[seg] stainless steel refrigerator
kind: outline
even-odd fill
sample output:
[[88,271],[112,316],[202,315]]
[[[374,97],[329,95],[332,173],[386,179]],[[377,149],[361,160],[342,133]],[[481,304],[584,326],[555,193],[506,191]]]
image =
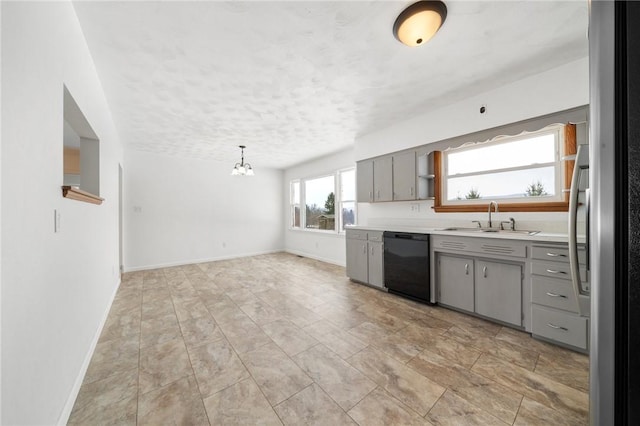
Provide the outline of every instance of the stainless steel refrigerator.
[[591,1],[589,29],[590,95],[590,188],[591,192],[590,249],[591,281],[590,422],[594,425],[640,425],[640,24],[640,2]]

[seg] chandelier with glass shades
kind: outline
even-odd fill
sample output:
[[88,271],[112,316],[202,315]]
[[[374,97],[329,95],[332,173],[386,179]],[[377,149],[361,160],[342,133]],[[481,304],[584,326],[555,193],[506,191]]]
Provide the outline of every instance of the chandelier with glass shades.
[[255,175],[252,166],[248,163],[244,163],[244,150],[246,146],[240,144],[241,152],[241,162],[235,164],[231,173],[231,175],[251,176]]

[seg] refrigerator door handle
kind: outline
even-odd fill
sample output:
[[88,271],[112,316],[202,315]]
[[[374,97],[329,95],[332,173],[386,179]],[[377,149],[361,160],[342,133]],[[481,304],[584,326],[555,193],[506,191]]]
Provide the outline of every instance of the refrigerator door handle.
[[587,188],[585,192],[585,225],[586,231],[585,240],[586,268],[587,274],[586,279],[588,283],[589,281],[590,261],[590,211],[591,207],[590,192],[590,188]]
[[580,174],[583,169],[588,166],[588,152],[583,145],[578,145],[576,157],[571,184],[569,199],[568,237],[569,243],[569,253],[572,283],[576,301],[578,312],[582,315],[586,314],[581,308],[579,301],[580,289],[581,287],[578,254],[577,237],[577,218],[579,202],[579,196],[580,190],[579,186],[581,178]]

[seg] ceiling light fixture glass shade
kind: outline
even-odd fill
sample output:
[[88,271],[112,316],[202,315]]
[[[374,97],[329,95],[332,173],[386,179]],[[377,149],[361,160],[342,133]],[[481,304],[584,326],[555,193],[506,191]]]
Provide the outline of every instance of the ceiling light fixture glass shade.
[[393,28],[394,37],[407,46],[414,47],[424,44],[432,38],[442,25],[446,19],[447,11],[446,5],[440,1],[419,1],[406,8],[398,17],[395,22]]
[[246,146],[240,144],[241,152],[241,162],[235,164],[233,169],[230,175],[236,176],[240,175],[253,176],[254,172],[252,166],[248,163],[244,163],[244,150]]

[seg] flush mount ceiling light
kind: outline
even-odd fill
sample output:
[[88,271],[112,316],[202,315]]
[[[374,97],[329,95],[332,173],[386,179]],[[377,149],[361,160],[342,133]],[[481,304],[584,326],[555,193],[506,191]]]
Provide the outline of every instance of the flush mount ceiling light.
[[230,175],[242,175],[253,176],[254,174],[252,167],[249,163],[244,163],[244,150],[246,146],[240,144],[241,152],[241,163],[236,163]]
[[414,47],[424,44],[432,38],[442,25],[446,19],[447,11],[446,5],[440,1],[419,1],[406,8],[398,17],[395,22],[393,28],[394,37],[407,46]]

